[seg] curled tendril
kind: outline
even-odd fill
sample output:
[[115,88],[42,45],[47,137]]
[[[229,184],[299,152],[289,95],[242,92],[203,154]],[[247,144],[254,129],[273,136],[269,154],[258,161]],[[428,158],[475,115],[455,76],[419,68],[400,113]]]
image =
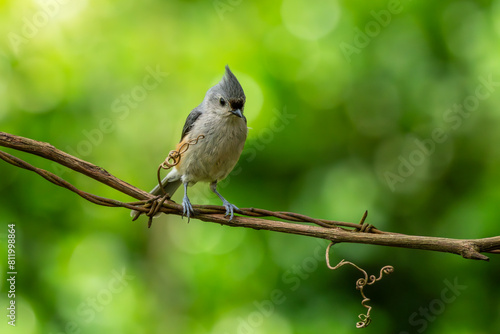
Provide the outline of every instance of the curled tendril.
[[160,164],[160,168],[167,169],[169,169],[179,164],[181,157],[181,155],[185,153],[188,149],[190,145],[194,145],[198,143],[199,139],[203,139],[205,136],[202,134],[196,138],[189,141],[185,142],[180,146],[178,150],[174,150],[170,151],[168,155],[164,161]]
[[367,282],[365,278],[361,278],[356,281],[356,289],[359,290],[363,289],[364,286],[367,285]]
[[356,289],[360,291],[362,298],[363,298],[361,303],[363,307],[367,308],[366,314],[361,314],[357,317],[361,320],[356,323],[356,328],[364,328],[368,326],[371,322],[370,314],[372,307],[366,303],[371,300],[365,296],[364,291],[364,287],[367,285],[371,285],[377,281],[381,280],[384,274],[391,274],[395,269],[391,266],[386,266],[381,268],[380,272],[379,277],[372,275],[368,276],[367,272],[353,263],[342,259],[337,265],[333,266],[330,263],[330,249],[336,243],[332,242],[328,246],[326,250],[326,259],[327,267],[332,270],[335,270],[344,265],[348,264],[356,268],[362,273],[364,277],[360,278],[356,281]]
[[357,317],[362,321],[357,322],[356,324],[356,328],[364,328],[368,326],[371,322],[372,321],[369,315],[361,314]]
[[179,151],[173,150],[169,152],[169,153],[165,160],[160,164],[160,168],[165,169],[169,169],[177,165],[180,161],[181,154]]
[[178,150],[174,150],[170,151],[168,155],[165,159],[159,166],[157,172],[157,177],[159,186],[161,191],[163,195],[166,195],[162,186],[161,185],[161,178],[160,173],[161,169],[169,169],[179,164],[181,159],[182,154],[183,154],[188,150],[190,145],[196,145],[201,138],[202,140],[205,136],[202,134],[196,138],[189,141],[185,142],[180,146]]

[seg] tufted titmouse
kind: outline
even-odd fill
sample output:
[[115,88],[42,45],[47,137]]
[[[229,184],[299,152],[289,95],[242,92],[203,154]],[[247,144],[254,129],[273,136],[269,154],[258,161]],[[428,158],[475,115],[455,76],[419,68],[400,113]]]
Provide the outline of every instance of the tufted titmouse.
[[[235,206],[227,201],[216,189],[217,183],[222,180],[232,171],[240,156],[244,146],[248,131],[246,118],[243,113],[246,98],[240,83],[226,64],[225,74],[220,82],[208,90],[202,103],[189,114],[184,125],[180,141],[176,148],[179,152],[183,144],[200,137],[197,143],[189,146],[182,154],[179,162],[162,181],[162,186],[165,192],[172,196],[182,182],[184,186],[183,213],[189,218],[193,212],[193,208],[187,195],[187,187],[201,181],[210,183],[210,188],[222,201],[226,209],[226,216],[230,215],[230,220],[233,219]],[[158,184],[150,193],[159,196],[162,192]]]

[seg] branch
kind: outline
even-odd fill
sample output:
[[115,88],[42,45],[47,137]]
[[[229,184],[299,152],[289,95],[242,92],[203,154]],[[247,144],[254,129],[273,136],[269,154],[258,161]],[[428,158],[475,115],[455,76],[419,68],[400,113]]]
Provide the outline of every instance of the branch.
[[[262,209],[250,208],[238,210],[240,216],[236,216],[230,221],[225,215],[225,208],[221,206],[205,205],[195,205],[195,219],[229,226],[253,228],[325,239],[331,242],[326,251],[326,261],[329,268],[334,270],[344,265],[349,264],[362,272],[364,277],[357,280],[356,287],[360,292],[363,299],[361,304],[367,309],[366,313],[358,316],[360,320],[355,326],[362,329],[371,323],[370,314],[372,307],[367,304],[370,300],[364,293],[363,288],[367,285],[371,285],[393,270],[393,266],[385,266],[380,271],[380,276],[368,275],[364,270],[351,262],[342,260],[335,266],[330,265],[329,255],[331,246],[338,243],[357,243],[445,252],[461,255],[466,259],[489,260],[483,253],[500,254],[500,236],[480,239],[458,239],[416,236],[385,232],[365,223],[367,211],[359,223],[353,223],[311,218],[297,213],[285,212],[274,212]],[[126,203],[88,193],[78,189],[57,175],[34,166],[6,152],[0,151],[0,158],[15,166],[35,172],[51,182],[76,193],[90,202],[103,206],[120,207],[136,210],[149,216],[149,227],[153,216],[160,212],[182,216],[182,206],[161,196],[154,196],[115,177],[102,168],[68,154],[49,144],[6,133],[0,131],[0,145],[21,151],[27,152],[55,162],[96,180],[138,200],[137,202]]]
[[[237,227],[242,227],[301,235],[328,240],[336,244],[341,243],[356,243],[444,252],[460,255],[466,259],[489,260],[487,256],[481,253],[500,254],[500,236],[478,239],[458,239],[408,235],[396,233],[384,232],[364,223],[364,219],[359,223],[353,223],[311,218],[300,214],[287,212],[275,212],[254,208],[247,208],[237,211],[242,216],[235,216],[231,222],[224,216],[225,208],[221,206],[205,205],[195,205],[195,218],[202,221]],[[95,204],[133,209],[152,216],[152,209],[168,214],[182,215],[182,206],[172,201],[158,200],[158,198],[115,177],[102,168],[68,154],[47,143],[42,142],[6,133],[0,131],[0,145],[21,151],[27,152],[55,162],[96,180],[138,200],[138,202],[126,203],[93,195],[79,190],[58,176],[45,170],[33,166],[7,153],[0,151],[0,158],[16,166],[36,172],[51,182],[70,190]]]

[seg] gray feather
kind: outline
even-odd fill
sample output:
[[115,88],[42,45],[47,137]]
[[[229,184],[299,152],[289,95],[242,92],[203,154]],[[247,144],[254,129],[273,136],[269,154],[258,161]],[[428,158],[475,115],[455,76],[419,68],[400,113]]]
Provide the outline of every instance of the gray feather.
[[225,93],[226,97],[230,100],[240,100],[240,98],[244,102],[246,98],[243,89],[235,76],[231,71],[227,64],[225,68],[226,71],[224,76],[219,83],[220,89]]
[[199,117],[202,113],[198,108],[194,108],[190,113],[187,118],[182,131],[181,140],[191,131],[195,122]]
[[[167,175],[162,181],[162,185],[165,192],[166,193],[167,193],[172,197],[175,192],[182,183],[180,179],[173,181],[168,181],[167,179]],[[158,184],[149,192],[155,196],[163,194],[162,193]]]

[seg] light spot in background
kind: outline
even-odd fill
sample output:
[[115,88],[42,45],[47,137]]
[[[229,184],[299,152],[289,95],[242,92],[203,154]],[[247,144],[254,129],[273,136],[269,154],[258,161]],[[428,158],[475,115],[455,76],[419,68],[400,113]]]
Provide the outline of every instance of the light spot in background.
[[109,271],[114,268],[120,269],[126,265],[126,261],[123,257],[125,252],[124,246],[121,240],[110,234],[103,234],[92,234],[85,237],[77,243],[70,258],[68,265],[68,274],[74,281],[69,283],[79,287],[81,293],[91,293],[97,288],[99,288],[109,280]]
[[87,0],[70,1],[66,0],[35,0],[35,2],[38,6],[38,10],[41,12],[37,15],[43,15],[40,13],[44,13],[51,19],[49,20],[66,21],[73,20],[85,10],[88,4]]
[[426,184],[421,181],[426,180],[430,177],[430,160],[429,155],[424,152],[420,145],[416,143],[417,137],[399,135],[388,139],[382,142],[377,148],[375,152],[375,170],[381,184],[392,191],[399,193],[415,193],[422,189]]
[[485,24],[486,19],[484,14],[475,3],[467,1],[452,2],[443,13],[442,26],[444,39],[450,51],[456,56],[462,58],[464,57],[476,59],[486,53],[485,49],[491,47],[491,40],[484,38],[487,31]]
[[173,244],[180,250],[186,253],[191,254],[209,253],[212,254],[223,254],[229,252],[239,246],[245,240],[246,230],[242,229],[224,228],[216,228],[217,225],[206,223],[195,223],[193,220],[189,225],[182,222],[172,222],[167,225],[168,234]]
[[379,194],[377,182],[374,174],[361,163],[351,160],[345,160],[328,167],[319,167],[310,171],[300,183],[296,185],[298,195],[291,207],[291,211],[304,213],[310,216],[335,220],[346,221],[358,221],[366,210],[370,211],[371,223],[376,224],[377,220],[380,215],[376,208],[375,202]]
[[244,308],[236,309],[231,310],[214,325],[213,329],[209,332],[210,334],[233,333],[241,333],[264,334],[270,333],[291,334],[293,333],[291,325],[287,319],[282,317],[277,310],[282,303],[286,302],[286,298],[278,300],[282,302],[277,304],[267,300],[269,299],[264,298],[261,300],[256,300],[256,304],[251,304]]
[[323,53],[321,61],[315,72],[310,75],[302,81],[296,82],[296,89],[297,93],[305,103],[315,108],[324,109],[332,109],[339,105],[343,100],[343,95],[345,88],[349,83],[349,68],[343,65],[344,61],[340,53],[330,52]]
[[[424,76],[428,78],[429,74],[424,72],[433,64],[421,60],[430,58],[431,52],[429,42],[426,37],[426,33],[420,23],[414,18],[410,16],[406,18],[395,18],[380,35],[376,36],[365,51],[369,53],[373,50],[373,54],[367,57],[372,61],[372,64],[377,64],[374,70],[379,71],[387,71],[384,76],[384,80],[394,79],[398,78],[405,83],[412,83],[415,76]],[[405,45],[404,49],[400,45]],[[386,74],[390,73],[390,77]]]
[[86,329],[94,333],[96,328],[113,325],[115,329],[121,327],[124,322],[116,323],[118,313],[127,319],[133,307],[134,292],[133,287],[136,277],[125,257],[127,251],[121,239],[111,234],[100,233],[83,236],[80,240],[75,240],[70,244],[76,244],[72,252],[67,265],[67,270],[59,273],[55,298],[57,302],[60,319],[65,320],[64,327],[71,324],[78,329]]
[[174,223],[172,224],[168,224],[167,230],[173,244],[179,249],[188,254],[195,254],[209,252],[216,247],[216,246],[221,240],[221,233],[210,233],[211,227],[206,224],[197,224],[196,228],[193,228],[192,224],[189,225],[180,223]]
[[20,109],[35,113],[47,112],[56,106],[64,97],[66,90],[66,79],[61,66],[57,66],[55,62],[41,58],[30,58],[21,62],[17,67],[13,69],[12,84],[12,98],[15,105]]
[[[289,252],[283,251],[289,247],[290,247],[290,243],[296,241],[298,236],[286,234],[279,234],[267,237],[267,239],[269,258],[273,260],[277,268],[284,272],[288,271],[297,266],[306,267],[319,267],[323,264],[319,264],[324,259],[323,255],[327,245],[327,241],[316,239],[308,239],[294,243],[294,252]],[[311,272],[317,269],[309,269]]]
[[400,115],[400,101],[398,89],[391,83],[381,80],[374,80],[366,79],[352,87],[352,97],[346,107],[347,113],[352,122],[359,132],[364,135],[375,136],[393,132],[397,125],[397,121]]
[[491,7],[491,15],[493,24],[497,34],[500,36],[500,0],[495,0],[497,1],[494,1]]
[[312,73],[317,68],[321,56],[318,45],[315,41],[304,41],[299,39],[281,26],[269,32],[264,38],[263,45],[266,50],[265,62],[266,68],[273,76],[279,80],[295,81],[305,77]]
[[[414,77],[412,81],[407,84],[410,91],[410,102],[406,105],[417,106],[419,114],[419,117],[425,117],[426,122],[422,126],[427,126],[442,127],[446,129],[451,128],[445,121],[444,115],[454,104],[464,99],[461,83],[464,79],[452,68],[449,69],[449,75],[441,75],[438,79],[432,68],[428,68],[420,67],[421,72]],[[411,125],[411,132],[417,131],[416,127],[421,127],[422,124],[416,122]]]
[[[250,247],[246,247],[242,242],[240,248],[233,253],[228,253],[227,256],[228,260],[226,266],[221,268],[226,270],[228,279],[244,282],[262,266],[265,255],[264,251],[259,239],[254,236],[252,237],[243,239],[245,240],[247,245],[253,245]],[[233,269],[238,268],[237,271]]]
[[456,238],[469,238],[472,236],[479,236],[488,235],[488,232],[484,230],[487,228],[486,224],[476,223],[470,223],[473,222],[479,222],[488,221],[488,219],[493,217],[486,217],[488,210],[484,210],[484,198],[481,198],[481,191],[475,190],[478,200],[457,200],[457,205],[451,209],[446,211],[440,218],[439,223],[434,225],[433,235],[445,235]]
[[5,82],[1,81],[0,82],[0,121],[6,115],[8,107],[7,89],[7,85]]
[[[247,229],[229,227],[193,220],[187,225],[185,218],[183,222],[178,219],[167,219],[166,230],[162,235],[168,238],[167,242],[161,240],[161,248],[156,247],[154,251],[159,252],[160,256],[164,257],[171,267],[160,269],[167,275],[171,275],[171,271],[175,272],[176,277],[188,284],[194,284],[205,277],[213,277],[219,274],[229,281],[244,281],[259,268],[263,260],[262,246],[256,238],[249,237]],[[213,269],[217,267],[217,274]],[[189,265],[185,260],[189,259]]]
[[38,326],[38,321],[33,309],[31,305],[21,294],[16,291],[15,305],[16,307],[16,316],[15,327],[7,324],[8,321],[12,321],[6,316],[9,311],[6,309],[9,304],[9,300],[7,299],[0,298],[0,302],[2,303],[2,307],[4,314],[2,318],[2,323],[0,326],[0,332],[5,333],[12,333],[35,334],[40,333]]
[[341,9],[337,1],[333,0],[326,1],[314,0],[284,0],[281,9],[281,14],[284,25],[290,32],[301,39],[314,40],[320,39],[332,31],[336,26],[340,17]]
[[9,104],[8,93],[8,82],[10,81],[11,73],[11,66],[7,57],[4,53],[0,52],[0,121],[4,117],[7,112]]
[[377,195],[377,188],[374,175],[362,165],[346,161],[329,169],[325,177],[322,188],[320,190],[321,197],[324,199],[329,211],[329,217],[360,217],[366,209],[372,207]]

